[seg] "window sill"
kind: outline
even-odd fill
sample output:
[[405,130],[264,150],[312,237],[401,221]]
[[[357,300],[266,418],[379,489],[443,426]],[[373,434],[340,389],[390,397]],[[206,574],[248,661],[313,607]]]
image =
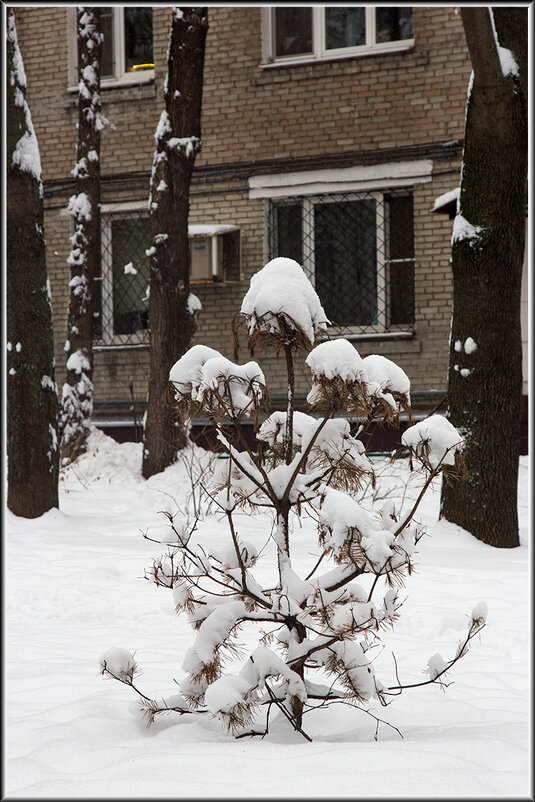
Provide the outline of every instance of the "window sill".
[[149,348],[149,341],[141,343],[123,344],[113,344],[93,343],[93,352],[102,352],[116,350],[127,350],[145,348]]
[[[104,103],[122,100],[135,100],[156,97],[156,89],[154,75],[148,78],[124,81],[115,81],[101,84],[101,99]],[[68,86],[67,91],[68,95],[72,96],[72,103],[77,102],[78,86]]]
[[340,334],[331,332],[329,332],[329,337],[322,338],[322,340],[333,339],[339,339],[343,338],[349,341],[383,340],[403,340],[413,339],[416,334],[415,330],[401,331],[376,332],[354,333],[349,332],[347,333],[341,332]]
[[285,58],[280,58],[267,62],[258,65],[261,70],[267,70],[285,67],[316,64],[328,62],[347,60],[354,60],[371,56],[377,56],[405,52],[414,49],[414,39],[409,40],[405,40],[401,43],[382,45],[359,50],[351,50],[351,52],[337,52],[330,54],[316,55],[312,54]]

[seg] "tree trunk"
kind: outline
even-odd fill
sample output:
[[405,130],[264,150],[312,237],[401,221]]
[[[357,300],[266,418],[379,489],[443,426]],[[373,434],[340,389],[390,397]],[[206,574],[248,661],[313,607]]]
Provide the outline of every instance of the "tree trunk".
[[187,434],[173,418],[171,410],[164,397],[170,369],[190,346],[194,330],[194,318],[188,308],[190,261],[188,235],[189,189],[196,154],[201,148],[201,110],[205,43],[208,26],[207,8],[173,8],[168,58],[168,73],[165,86],[165,106],[155,135],[156,145],[151,182],[150,210],[152,243],[149,308],[150,352],[148,403],[145,426],[142,473],[145,479],[163,470],[175,461],[177,450],[186,446]]
[[7,228],[7,400],[8,508],[16,515],[34,519],[58,504],[58,472],[59,454],[57,440],[58,399],[54,373],[52,319],[47,272],[43,218],[43,197],[39,151],[26,98],[26,80],[16,33],[14,8],[9,8],[7,13],[6,62],[8,78],[6,82],[7,160],[7,190],[6,194]]
[[[448,417],[467,437],[466,457],[469,479],[442,486],[441,515],[490,545],[501,547],[518,546],[517,487],[520,434],[522,379],[522,349],[520,319],[521,281],[525,239],[527,188],[527,8],[500,7],[493,10],[499,45],[512,51],[518,65],[518,76],[503,73],[493,31],[491,11],[488,7],[462,7],[461,12],[473,67],[473,81],[468,100],[460,200],[452,241],[452,259],[454,302],[449,362]],[[462,218],[476,228],[468,229]]]
[[69,208],[74,221],[74,233],[71,239],[72,247],[68,260],[71,270],[68,331],[68,338],[65,348],[67,355],[67,379],[63,389],[60,427],[62,435],[61,448],[62,460],[72,460],[85,451],[93,405],[93,327],[95,308],[95,281],[101,274],[100,193],[100,134],[102,126],[100,91],[100,63],[102,44],[100,29],[100,9],[96,7],[77,7],[77,14],[79,81],[79,104],[77,162],[73,172],[76,183],[76,194],[71,198]]

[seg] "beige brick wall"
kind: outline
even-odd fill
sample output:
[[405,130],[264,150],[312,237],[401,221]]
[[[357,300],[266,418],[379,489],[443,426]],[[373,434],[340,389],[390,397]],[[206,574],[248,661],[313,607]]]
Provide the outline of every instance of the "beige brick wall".
[[[261,69],[261,7],[217,7],[210,8],[203,101],[203,149],[196,163],[199,168],[269,160],[356,153],[355,162],[370,151],[463,139],[464,107],[470,68],[460,19],[452,7],[414,6],[415,47],[410,51],[334,61]],[[70,173],[76,159],[77,94],[68,91],[67,10],[65,6],[17,6],[16,23],[28,81],[28,98],[39,143],[45,184],[54,191],[45,201],[48,269],[51,277],[58,384],[64,380],[64,348],[67,330],[69,219],[63,212],[72,189]],[[444,215],[430,214],[434,198],[458,184],[459,163],[440,160],[434,162],[433,181],[415,187],[416,295],[416,337],[409,340],[368,340],[356,343],[360,354],[381,353],[396,360],[409,373],[416,391],[445,389],[451,305],[449,249],[452,222]],[[155,81],[147,85],[102,90],[103,112],[116,128],[104,130],[102,141],[103,202],[146,198],[154,145],[153,135],[162,108],[170,7],[154,7]],[[193,176],[190,222],[237,223],[242,230],[244,282],[236,285],[192,287],[204,305],[196,338],[231,356],[229,323],[247,288],[249,276],[263,265],[263,202],[249,199],[246,178],[212,182]],[[145,398],[148,368],[148,349],[97,352],[95,363],[95,399],[129,399],[129,384],[133,381],[136,399]],[[275,382],[271,393],[278,396],[285,386],[281,368],[272,357],[261,361],[266,373]],[[297,392],[306,393],[309,384],[305,373],[298,369]],[[135,180],[109,183],[112,176],[136,173]]]

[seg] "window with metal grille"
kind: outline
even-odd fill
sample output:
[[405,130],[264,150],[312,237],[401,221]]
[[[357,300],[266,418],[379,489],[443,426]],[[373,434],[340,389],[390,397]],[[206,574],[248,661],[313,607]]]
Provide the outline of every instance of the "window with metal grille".
[[[137,209],[137,201],[116,206],[112,211],[103,211],[101,215],[101,234],[102,272],[96,283],[96,316],[94,329],[96,344],[102,346],[129,346],[140,345],[148,342],[148,309],[151,242],[149,216],[147,210]],[[190,283],[195,293],[195,285],[216,282],[234,283],[241,281],[241,232],[237,226],[228,224],[189,225],[190,256],[191,260]]]
[[98,282],[97,295],[97,317],[95,323],[95,336],[102,344],[131,345],[147,342],[149,268],[150,258],[146,253],[151,243],[148,213],[139,211],[122,211],[110,214],[102,214],[101,234],[102,248],[102,274]]
[[411,190],[390,191],[319,195],[271,201],[268,218],[268,237],[270,257],[283,256],[293,258],[301,264],[315,287],[328,318],[345,334],[365,334],[412,331],[414,324],[414,245],[413,198]]

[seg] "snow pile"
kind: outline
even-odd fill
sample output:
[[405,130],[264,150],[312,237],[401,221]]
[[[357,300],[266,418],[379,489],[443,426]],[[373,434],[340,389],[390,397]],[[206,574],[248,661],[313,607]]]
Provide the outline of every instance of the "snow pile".
[[479,241],[483,228],[478,225],[473,225],[458,212],[454,220],[451,242],[452,246],[457,242],[468,240],[471,248]]
[[460,187],[458,186],[453,189],[437,197],[435,200],[431,211],[433,212],[438,210],[451,203],[454,201],[458,202],[460,193]]
[[192,315],[202,310],[202,304],[199,298],[194,294],[190,292],[188,296],[187,305],[188,312]]
[[456,453],[461,452],[465,441],[455,427],[442,415],[435,414],[407,429],[402,436],[402,441],[420,461],[434,469],[441,465],[454,465]]
[[344,382],[362,381],[366,379],[366,373],[363,361],[357,351],[348,340],[341,338],[339,339],[320,343],[307,355],[306,362],[311,370],[314,377],[332,379],[339,376]]
[[262,402],[265,384],[265,377],[259,366],[254,360],[242,365],[237,365],[223,356],[208,359],[200,369],[200,379],[196,387],[192,388],[192,399],[205,403],[211,391],[215,391],[228,405],[228,412],[234,414],[248,414]]
[[389,560],[397,566],[404,563],[407,557],[413,553],[415,544],[412,530],[407,529],[402,537],[395,538],[395,534],[389,529],[381,527],[382,521],[378,522],[349,495],[335,488],[326,488],[320,515],[320,521],[325,546],[332,550],[334,556],[338,559],[349,553],[354,564],[363,569],[368,564],[376,572],[381,572]]
[[191,347],[172,367],[169,374],[169,380],[173,385],[180,396],[191,396],[196,390],[202,379],[201,374],[201,370],[203,366],[208,359],[221,357],[220,352],[207,346],[198,344]]
[[214,349],[203,345],[194,345],[172,367],[169,374],[169,380],[175,389],[176,400],[190,399],[209,410],[217,408],[228,414],[248,414],[262,402],[265,384],[265,377],[257,363],[252,361],[242,365],[236,365]]
[[17,37],[14,12],[7,14],[6,25],[6,36],[7,44],[13,48],[13,70],[9,76],[9,84],[14,87],[14,101],[16,106],[22,107],[24,118],[24,131],[16,144],[13,152],[9,154],[12,166],[31,175],[38,182],[40,198],[42,195],[42,174],[40,157],[37,139],[34,130],[30,110],[25,96],[26,84],[26,77]]
[[[275,411],[262,423],[256,435],[257,439],[267,443],[273,448],[277,444],[284,445],[286,434],[287,412]],[[308,425],[316,423],[316,419],[311,416],[299,411],[294,411],[293,416],[293,442],[294,448],[301,448],[301,441],[303,432]]]
[[248,320],[248,328],[250,337],[260,332],[273,333],[284,336],[290,331],[302,333],[311,345],[315,342],[316,337],[325,331],[329,322],[321,305],[319,298],[300,265],[294,260],[284,257],[276,257],[250,278],[250,287],[242,302],[241,312]]
[[396,402],[393,396],[402,396],[406,399],[406,403],[410,403],[410,380],[401,368],[391,360],[381,355],[373,355],[366,356],[362,361],[367,378],[368,393],[385,401],[396,409]]
[[133,656],[129,651],[117,647],[113,647],[106,651],[100,659],[100,663],[101,673],[109,672],[115,677],[124,682],[132,682],[136,669],[136,662]]
[[468,337],[465,341],[464,345],[464,349],[465,353],[470,355],[470,354],[474,353],[477,349],[477,344],[472,337]]
[[518,64],[514,55],[510,49],[500,46],[495,25],[493,10],[489,7],[489,13],[495,41],[500,63],[502,74],[506,77],[510,75],[516,77],[519,75],[519,71]]
[[394,412],[398,412],[398,402],[406,408],[410,403],[410,381],[405,373],[396,363],[381,355],[372,354],[362,359],[352,344],[344,338],[319,344],[308,354],[306,362],[312,370],[313,384],[307,398],[308,403],[314,405],[326,400],[347,411],[370,412],[377,401],[387,405]]

